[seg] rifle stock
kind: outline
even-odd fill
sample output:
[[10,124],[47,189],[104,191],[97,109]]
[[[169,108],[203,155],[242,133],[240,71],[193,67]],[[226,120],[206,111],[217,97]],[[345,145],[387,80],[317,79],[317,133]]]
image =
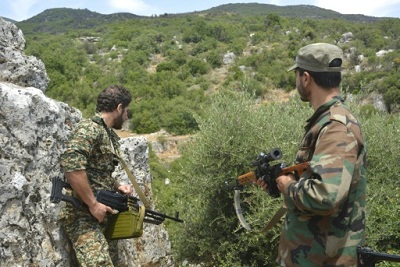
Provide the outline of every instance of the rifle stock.
[[64,201],[70,203],[76,208],[80,208],[82,204],[80,200],[75,198],[71,196],[64,195],[62,192],[63,189],[69,187],[69,184],[63,181],[61,178],[57,177],[53,177],[52,180],[52,188],[51,192],[50,201],[53,203],[59,203],[60,201]]

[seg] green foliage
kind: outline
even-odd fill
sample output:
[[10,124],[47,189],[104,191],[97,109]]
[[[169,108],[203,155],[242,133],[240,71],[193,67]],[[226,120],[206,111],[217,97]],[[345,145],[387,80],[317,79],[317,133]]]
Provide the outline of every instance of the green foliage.
[[156,69],[157,69],[157,72],[166,71],[173,71],[177,70],[178,66],[175,62],[163,62],[159,64]]
[[[295,86],[294,76],[285,70],[291,65],[298,49],[311,42],[340,42],[343,33],[352,32],[354,37],[349,43],[338,43],[350,55],[344,65],[350,70],[360,62],[364,71],[358,74],[347,70],[343,85],[345,92],[356,94],[368,94],[372,92],[383,94],[389,112],[397,113],[399,109],[399,85],[397,72],[399,68],[399,55],[396,50],[381,57],[374,55],[378,50],[400,47],[399,20],[391,19],[370,19],[376,23],[349,23],[340,17],[325,20],[293,18],[287,10],[276,6],[254,4],[222,6],[226,13],[214,13],[214,9],[202,16],[188,15],[142,18],[121,14],[113,16],[94,14],[87,10],[80,10],[75,14],[70,8],[44,12],[31,19],[31,25],[27,21],[20,24],[24,31],[27,42],[26,53],[40,58],[45,64],[50,81],[46,94],[81,110],[86,118],[94,113],[93,99],[103,88],[115,82],[130,89],[134,97],[133,106],[132,130],[138,133],[147,133],[167,128],[177,133],[190,133],[197,130],[197,125],[189,113],[196,112],[209,98],[209,92],[226,88],[254,93],[262,100],[270,91],[276,88],[291,91]],[[171,109],[172,115],[167,118],[160,118],[170,111],[160,110],[159,106],[170,107],[174,97],[180,98],[178,106]],[[224,65],[223,56],[232,51],[236,57],[233,63]],[[332,13],[314,9],[321,17],[331,17]],[[67,23],[64,30],[57,28],[60,22]],[[358,55],[364,55],[365,59],[361,63]],[[47,33],[64,32],[60,36]],[[199,99],[198,90],[204,94]],[[298,14],[306,14],[304,9]],[[229,71],[220,75],[224,69]],[[266,13],[264,7],[270,8]]]
[[391,87],[385,92],[384,97],[385,102],[388,106],[389,113],[395,109],[400,110],[400,87]]
[[22,28],[25,34],[33,34],[41,32],[46,32],[54,34],[60,33],[64,33],[70,30],[83,29],[90,29],[104,24],[104,21],[109,22],[118,21],[128,19],[137,18],[138,16],[128,13],[120,13],[108,15],[105,15],[90,11],[86,9],[54,8],[45,11],[27,20],[21,22],[17,22],[18,27]]
[[198,59],[192,59],[187,63],[190,72],[193,76],[202,75],[206,74],[208,72],[209,68],[208,64],[205,62]]
[[368,118],[377,113],[378,113],[378,110],[371,104],[366,104],[368,105],[364,105],[360,107],[360,111],[359,111],[361,115],[367,118]]
[[223,53],[224,52],[214,49],[213,50],[209,52],[206,56],[207,63],[208,62],[211,66],[213,68],[218,68],[222,66],[223,64],[223,59],[222,61]]
[[[302,122],[312,115],[312,110],[297,99],[281,104],[270,104],[255,106],[253,96],[243,93],[224,92],[216,95],[202,117],[198,117],[199,131],[193,141],[184,147],[182,157],[174,162],[164,171],[171,179],[171,183],[166,190],[175,197],[176,202],[159,203],[164,208],[166,204],[169,211],[180,210],[185,222],[184,226],[169,223],[168,228],[178,260],[186,259],[193,263],[201,262],[207,266],[275,266],[274,260],[276,256],[279,232],[278,226],[265,235],[246,232],[240,226],[233,209],[232,188],[226,187],[226,182],[232,184],[236,176],[251,170],[251,163],[261,151],[265,152],[278,146],[283,152],[282,162],[291,165],[303,133]],[[400,240],[400,227],[398,218],[400,201],[397,156],[400,152],[400,117],[379,113],[370,106],[357,106],[356,101],[349,104],[361,121],[368,151],[367,226],[367,245],[378,251],[400,254],[397,244]],[[281,199],[273,199],[257,187],[247,186],[242,198],[245,217],[254,229],[261,229],[281,204]],[[386,138],[381,138],[384,131]]]
[[[184,206],[174,206],[179,210],[184,210],[185,226],[171,227],[174,245],[181,259],[189,259],[194,262],[203,262],[208,266],[271,266],[276,254],[276,247],[279,229],[275,229],[262,238],[256,235],[244,232],[239,225],[233,208],[232,189],[226,186],[226,182],[233,184],[235,177],[251,169],[251,163],[261,151],[266,151],[279,146],[284,152],[284,158],[288,163],[293,159],[296,147],[294,140],[298,140],[301,136],[301,127],[292,131],[286,130],[296,124],[302,111],[306,112],[310,109],[292,102],[286,106],[271,104],[259,107],[254,106],[254,98],[245,93],[224,92],[216,95],[204,116],[198,118],[199,130],[194,141],[184,150],[183,155],[179,161],[179,168],[175,168],[176,175],[172,175],[176,189],[180,193],[179,200]],[[247,190],[244,200],[247,204],[247,217],[257,229],[262,227],[279,207],[279,201],[266,196],[265,193],[250,186]],[[282,117],[287,119],[282,121]]]
[[367,154],[368,172],[367,177],[368,181],[367,208],[367,245],[377,251],[382,251],[394,254],[400,254],[400,250],[398,245],[400,241],[400,222],[397,217],[400,211],[400,182],[399,175],[400,171],[398,163],[398,156],[400,153],[400,118],[396,116],[373,112],[366,117],[359,116],[363,123],[363,129],[366,140],[368,153]]
[[192,52],[192,55],[195,56],[199,54],[203,53],[216,48],[217,46],[217,41],[214,39],[205,39],[196,44],[196,45]]

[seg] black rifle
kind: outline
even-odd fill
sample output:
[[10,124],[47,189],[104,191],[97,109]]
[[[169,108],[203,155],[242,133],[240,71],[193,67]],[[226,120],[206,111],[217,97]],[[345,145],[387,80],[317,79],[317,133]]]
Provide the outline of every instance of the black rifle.
[[366,247],[357,247],[358,266],[361,267],[375,267],[375,264],[383,261],[396,262],[400,262],[400,255],[396,255],[372,251],[370,248]]
[[281,175],[292,173],[299,176],[305,171],[310,168],[309,162],[306,162],[287,167],[282,163],[278,163],[271,166],[270,162],[281,159],[283,154],[279,148],[276,148],[267,153],[261,152],[253,164],[251,165],[256,167],[254,171],[249,172],[242,175],[237,178],[237,181],[240,186],[242,186],[248,183],[255,181],[261,177],[267,185],[269,195],[277,199],[280,195],[280,192],[277,186],[276,179],[278,177]]
[[52,180],[52,188],[51,192],[50,201],[53,203],[58,203],[61,201],[63,201],[71,203],[75,208],[79,208],[82,206],[82,202],[78,199],[75,198],[71,196],[64,195],[62,192],[63,188],[68,189],[66,188],[72,189],[68,183],[64,182],[61,178],[57,177],[53,177]]
[[[120,193],[108,190],[100,190],[95,192],[96,200],[101,203],[115,210],[122,212],[129,210],[130,207],[137,209],[139,208],[139,199],[135,197],[121,194]],[[52,187],[50,199],[51,203],[58,203],[61,201],[69,202],[76,208],[81,208],[84,204],[78,199],[72,196],[68,196],[63,194],[62,189],[67,188],[71,189],[70,185],[62,180],[60,177],[52,177]],[[157,212],[152,210],[146,209],[144,221],[148,223],[159,225],[166,219],[170,219],[183,224],[183,220],[179,219],[179,212],[176,212],[175,217],[172,217],[162,213]]]

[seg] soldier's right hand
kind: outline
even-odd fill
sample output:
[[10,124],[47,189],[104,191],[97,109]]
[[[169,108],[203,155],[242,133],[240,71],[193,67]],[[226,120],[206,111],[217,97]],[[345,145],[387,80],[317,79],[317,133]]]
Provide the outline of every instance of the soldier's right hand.
[[89,210],[92,215],[93,216],[100,222],[102,222],[103,221],[105,217],[107,212],[114,214],[114,210],[109,207],[97,201],[94,204],[89,207]]
[[263,180],[264,179],[260,178],[258,179],[252,183],[261,187],[262,187],[263,190],[266,191],[268,190],[268,186],[267,185]]

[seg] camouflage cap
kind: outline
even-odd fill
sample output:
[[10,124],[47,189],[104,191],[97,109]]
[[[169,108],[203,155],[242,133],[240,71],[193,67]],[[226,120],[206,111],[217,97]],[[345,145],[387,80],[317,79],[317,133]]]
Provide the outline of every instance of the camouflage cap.
[[330,63],[335,59],[339,59],[343,62],[343,51],[337,46],[331,44],[323,43],[314,43],[301,48],[300,49],[296,57],[296,64],[295,64],[287,70],[289,71],[293,70],[298,67],[307,70],[317,72],[340,72],[342,69],[341,64],[337,67],[329,67]]

